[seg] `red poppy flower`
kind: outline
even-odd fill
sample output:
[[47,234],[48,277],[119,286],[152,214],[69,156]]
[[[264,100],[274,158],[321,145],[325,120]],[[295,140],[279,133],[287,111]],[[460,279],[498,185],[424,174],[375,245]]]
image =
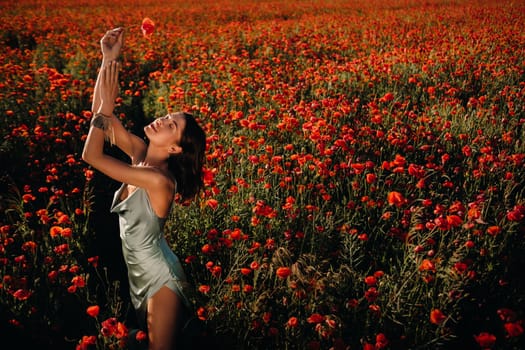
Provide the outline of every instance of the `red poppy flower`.
[[497,234],[501,233],[501,228],[498,226],[491,226],[486,229],[488,230],[486,230],[489,235],[494,236],[499,235]]
[[395,205],[396,207],[400,207],[407,203],[407,201],[401,193],[394,191],[390,192],[389,192],[387,196],[387,200],[390,205]]
[[299,324],[298,318],[293,316],[288,319],[286,326],[292,328],[296,328]]
[[377,283],[377,279],[373,276],[366,276],[364,282],[369,286],[375,286]]
[[496,340],[496,336],[490,333],[486,332],[483,332],[479,334],[474,336],[476,342],[483,348],[492,348],[495,344]]
[[385,334],[381,333],[378,333],[376,336],[376,349],[381,349],[385,348],[388,344],[389,343],[388,339]]
[[72,233],[73,233],[71,228],[64,228],[61,232],[61,236],[64,237],[68,238],[72,237]]
[[81,276],[76,276],[72,278],[71,283],[76,286],[82,288],[86,286],[86,282],[85,279]]
[[374,344],[366,343],[364,343],[363,348],[363,350],[375,350],[376,348]]
[[206,201],[206,205],[214,210],[217,209],[218,205],[219,204],[217,200],[213,199],[209,199]]
[[88,315],[94,318],[96,318],[98,316],[100,309],[101,308],[97,305],[92,305],[94,306],[89,306],[86,311]]
[[444,320],[445,322],[446,317],[442,312],[441,310],[437,309],[433,309],[430,314],[430,322],[437,325],[441,324]]
[[249,268],[241,268],[240,270],[241,274],[246,275],[248,275],[253,271]]
[[511,337],[518,337],[522,335],[524,331],[523,326],[518,322],[509,322],[504,324],[505,331],[506,331],[508,336]]
[[366,173],[366,181],[368,184],[372,184],[372,183],[376,182],[377,178],[377,176],[376,175],[372,173],[368,173],[367,175]]
[[90,257],[88,258],[88,262],[94,267],[96,268],[98,266],[98,262],[99,258],[98,256],[93,256],[95,257]]
[[391,92],[387,92],[384,96],[379,99],[380,102],[389,102],[393,100],[394,98],[394,94]]
[[379,296],[379,293],[375,287],[370,287],[365,293],[364,295],[368,302],[371,303],[376,301]]
[[515,221],[518,222],[524,219],[525,217],[525,205],[516,205],[512,210],[507,213],[507,219],[511,221]]
[[435,266],[433,262],[427,259],[424,259],[421,263],[419,267],[419,271],[430,271],[435,272]]
[[207,319],[208,315],[207,310],[205,308],[201,307],[197,310],[197,315],[200,320],[205,321]]
[[207,294],[210,290],[210,286],[206,285],[200,285],[198,289],[200,293]]
[[115,334],[115,337],[118,339],[122,339],[127,337],[128,335],[128,330],[125,324],[121,322],[118,322]]
[[29,291],[24,289],[19,289],[13,293],[13,297],[19,300],[26,300],[33,294]]
[[321,315],[317,313],[313,313],[310,317],[307,318],[307,322],[310,323],[314,323],[316,324],[324,321],[325,320],[325,316]]
[[81,340],[79,346],[78,344],[77,349],[86,349],[90,347],[90,345],[95,345],[96,343],[97,337],[95,336],[83,336]]
[[59,226],[52,226],[50,229],[50,235],[51,237],[55,237],[61,234],[63,229]]
[[291,273],[291,269],[287,267],[279,267],[276,271],[277,276],[281,278],[282,279],[286,279]]
[[144,36],[145,37],[149,37],[153,34],[155,27],[155,23],[149,18],[147,17],[143,19],[141,27],[141,30]]
[[144,331],[140,330],[136,333],[135,339],[136,337],[136,340],[140,342],[143,341],[147,339],[147,335]]

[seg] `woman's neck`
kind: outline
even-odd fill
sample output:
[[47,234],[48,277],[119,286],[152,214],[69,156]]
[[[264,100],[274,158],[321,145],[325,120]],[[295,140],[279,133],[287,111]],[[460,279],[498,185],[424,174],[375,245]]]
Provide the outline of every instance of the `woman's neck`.
[[160,169],[163,170],[167,170],[168,168],[167,159],[167,155],[162,154],[160,154],[164,152],[159,152],[159,150],[152,147],[148,147],[145,158],[142,162],[142,165],[147,166],[155,167]]

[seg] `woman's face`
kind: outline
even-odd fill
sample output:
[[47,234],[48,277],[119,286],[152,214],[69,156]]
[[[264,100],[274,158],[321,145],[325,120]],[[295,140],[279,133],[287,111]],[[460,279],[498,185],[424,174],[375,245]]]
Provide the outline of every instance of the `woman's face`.
[[156,119],[151,123],[147,125],[144,129],[146,137],[149,139],[150,143],[160,147],[164,147],[179,146],[181,142],[186,123],[186,119],[183,113],[172,113]]

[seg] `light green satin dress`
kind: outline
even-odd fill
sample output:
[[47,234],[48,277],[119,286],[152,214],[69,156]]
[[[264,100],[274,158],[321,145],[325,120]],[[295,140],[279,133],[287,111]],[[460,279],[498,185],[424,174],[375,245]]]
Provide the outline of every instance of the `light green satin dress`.
[[127,267],[131,300],[140,322],[144,327],[147,313],[147,300],[153,296],[161,287],[167,286],[177,294],[185,305],[190,306],[183,289],[187,288],[186,277],[179,259],[173,252],[166,241],[163,230],[166,219],[158,217],[151,206],[147,192],[143,188],[138,188],[121,201],[121,194],[126,185],[124,184],[115,192],[112,204],[110,209],[112,213],[118,213],[119,219],[120,235],[124,259]]

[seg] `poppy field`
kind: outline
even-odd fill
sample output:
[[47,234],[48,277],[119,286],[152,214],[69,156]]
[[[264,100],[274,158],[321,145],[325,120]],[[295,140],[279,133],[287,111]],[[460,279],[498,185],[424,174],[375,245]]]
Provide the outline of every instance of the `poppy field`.
[[[155,118],[181,109],[193,113],[207,133],[205,190],[194,202],[175,205],[164,232],[189,277],[192,314],[201,326],[180,348],[257,349],[524,349],[525,285],[522,276],[525,257],[525,2],[416,0],[182,1],[89,0],[52,2],[20,0],[0,3],[0,164],[0,340],[41,349],[130,349],[132,343],[145,344],[145,330],[138,330],[129,299],[125,267],[120,248],[117,217],[109,213],[110,202],[119,184],[90,168],[80,157],[91,117],[91,100],[101,58],[99,40],[109,28],[124,27],[120,94],[115,112],[127,128],[144,137],[142,127]],[[108,144],[105,152],[125,161],[124,153]]]

